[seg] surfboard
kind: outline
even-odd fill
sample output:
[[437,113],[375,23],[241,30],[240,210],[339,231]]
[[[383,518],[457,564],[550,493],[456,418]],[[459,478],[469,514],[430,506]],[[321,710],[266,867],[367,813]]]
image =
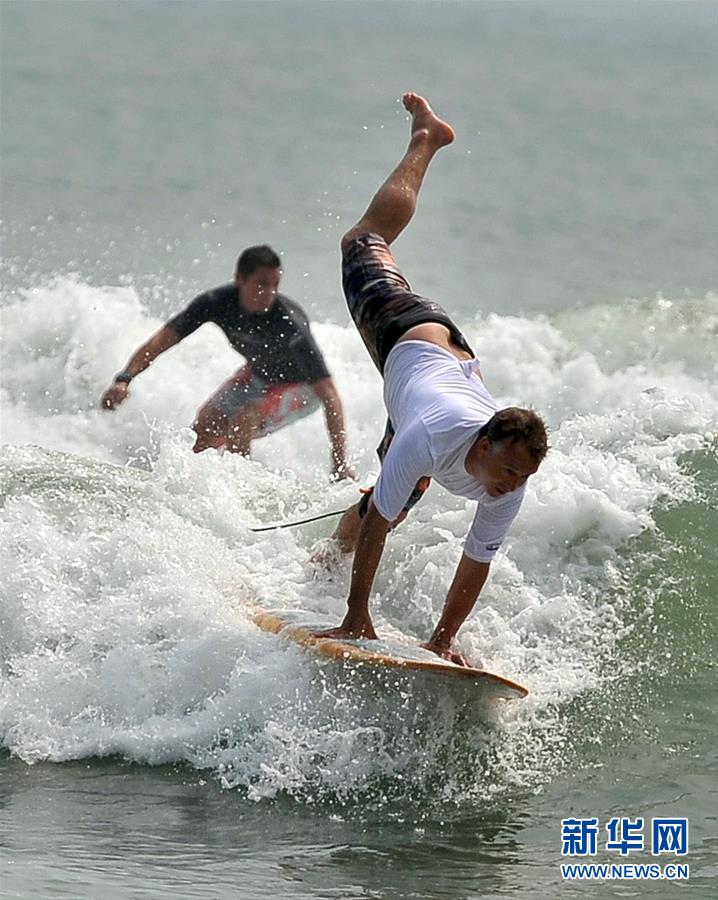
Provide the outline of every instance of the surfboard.
[[416,644],[395,640],[371,639],[342,640],[317,636],[315,632],[332,628],[336,623],[304,610],[266,609],[252,606],[250,613],[252,620],[262,631],[279,635],[323,657],[352,664],[391,668],[412,672],[421,672],[432,676],[463,680],[467,683],[474,683],[476,688],[500,699],[508,700],[524,698],[528,693],[528,689],[516,681],[483,669],[461,666],[442,658]]

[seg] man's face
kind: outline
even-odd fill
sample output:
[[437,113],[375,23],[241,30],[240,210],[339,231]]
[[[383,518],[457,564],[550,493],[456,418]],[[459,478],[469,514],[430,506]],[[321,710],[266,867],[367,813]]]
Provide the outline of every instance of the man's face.
[[523,444],[519,442],[493,445],[487,437],[482,437],[474,445],[467,456],[465,465],[467,472],[479,481],[491,497],[497,497],[515,490],[524,484],[530,476],[537,471],[539,464]]
[[269,311],[275,300],[281,278],[282,272],[281,268],[260,267],[247,276],[237,275],[236,280],[239,290],[240,304],[246,311],[254,313],[265,313]]

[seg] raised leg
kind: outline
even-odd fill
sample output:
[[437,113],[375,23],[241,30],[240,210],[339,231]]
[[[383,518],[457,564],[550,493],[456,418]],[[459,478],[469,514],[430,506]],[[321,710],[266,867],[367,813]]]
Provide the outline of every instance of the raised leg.
[[358,235],[370,232],[379,233],[390,245],[409,223],[415,211],[418,195],[427,169],[434,155],[440,148],[453,142],[455,135],[450,125],[437,117],[425,99],[415,93],[407,93],[402,98],[403,104],[412,117],[410,141],[403,158],[378,190],[361,219],[343,238],[342,246]]

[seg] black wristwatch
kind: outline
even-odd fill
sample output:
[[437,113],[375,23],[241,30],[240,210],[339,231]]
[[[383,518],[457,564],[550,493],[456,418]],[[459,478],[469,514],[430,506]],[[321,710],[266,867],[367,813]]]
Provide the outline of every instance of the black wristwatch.
[[134,376],[127,371],[123,371],[115,375],[114,380],[115,383],[124,383],[128,384],[132,381]]

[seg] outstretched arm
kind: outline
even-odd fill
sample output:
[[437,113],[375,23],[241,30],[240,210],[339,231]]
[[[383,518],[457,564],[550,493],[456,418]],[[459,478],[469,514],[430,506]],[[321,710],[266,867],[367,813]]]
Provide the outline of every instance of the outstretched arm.
[[369,597],[374,578],[383,553],[386,537],[391,523],[382,517],[370,499],[366,515],[362,521],[352,568],[352,575],[350,591],[347,603],[348,609],[342,624],[336,629],[320,633],[321,637],[332,637],[344,639],[364,637],[374,639],[376,635],[369,612]]
[[326,424],[331,444],[331,474],[339,479],[354,478],[354,471],[347,465],[346,456],[346,435],[342,405],[336,388],[331,378],[326,378],[311,386],[323,404]]
[[489,574],[490,563],[478,562],[463,554],[451,585],[448,591],[442,615],[430,639],[424,646],[441,656],[462,665],[467,665],[462,657],[450,650],[450,645],[461,626],[472,610]]
[[164,326],[138,348],[131,357],[122,372],[122,376],[127,376],[127,380],[114,381],[103,394],[101,400],[101,408],[111,410],[122,403],[127,398],[129,387],[129,381],[146,369],[158,356],[179,342],[181,338],[175,329],[169,326]]

